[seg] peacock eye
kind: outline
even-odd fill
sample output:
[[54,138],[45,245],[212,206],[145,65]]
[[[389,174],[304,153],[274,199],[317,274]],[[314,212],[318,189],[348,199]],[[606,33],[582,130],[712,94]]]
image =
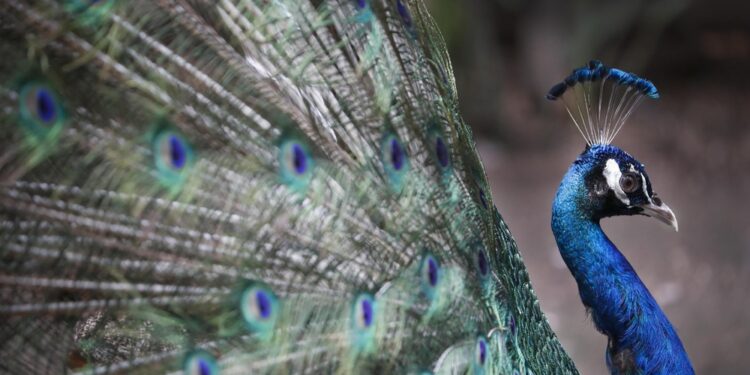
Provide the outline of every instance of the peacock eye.
[[397,0],[397,4],[396,2],[398,12],[401,17],[403,22],[405,26],[409,28],[412,26],[413,22],[412,18],[407,7],[402,0]]
[[239,307],[242,318],[251,331],[262,334],[263,338],[268,338],[274,327],[279,314],[280,305],[276,296],[273,291],[266,287],[258,284],[251,283],[240,292]]
[[364,294],[357,297],[353,310],[354,323],[356,328],[361,331],[366,331],[373,325],[375,312],[375,302],[371,296]]
[[394,191],[400,192],[404,180],[409,168],[408,157],[406,150],[403,145],[395,134],[388,132],[381,141],[381,153],[380,157],[389,183]]
[[487,361],[488,353],[488,346],[487,341],[483,338],[479,338],[476,343],[475,354],[476,357],[475,360],[480,367],[484,366]]
[[203,350],[196,350],[187,354],[183,363],[183,374],[190,375],[194,374],[199,375],[213,375],[219,373],[219,367],[214,356]]
[[376,323],[377,307],[374,297],[365,293],[357,296],[351,308],[352,329],[352,337],[354,346],[356,350],[363,350],[369,347],[373,344]]
[[632,193],[636,191],[640,186],[640,180],[635,173],[624,173],[620,179],[620,186],[625,193]]
[[156,126],[158,127],[153,135],[151,147],[154,158],[153,162],[157,176],[160,181],[165,187],[178,191],[186,180],[189,172],[194,163],[195,158],[195,154],[190,144],[187,139],[174,130],[171,125],[167,120],[159,120]]
[[366,6],[367,8],[367,0],[355,0],[356,5],[358,9],[364,9]]
[[431,290],[437,286],[439,279],[439,274],[440,270],[439,265],[436,259],[432,255],[427,255],[422,262],[421,268],[421,272],[423,279],[423,284],[426,288]]
[[450,156],[446,145],[442,137],[437,136],[435,139],[435,154],[439,163],[442,168],[448,167],[450,160]]

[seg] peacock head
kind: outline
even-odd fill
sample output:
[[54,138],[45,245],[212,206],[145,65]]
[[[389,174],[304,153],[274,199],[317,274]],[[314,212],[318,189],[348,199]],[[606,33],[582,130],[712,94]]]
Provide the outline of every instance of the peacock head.
[[654,191],[653,186],[643,164],[630,155],[619,148],[611,145],[600,145],[586,146],[586,148],[570,168],[582,177],[578,181],[583,184],[583,190],[576,202],[580,211],[588,213],[594,221],[607,217],[625,215],[644,215],[652,217],[678,230],[678,223],[673,212],[657,195]]
[[659,94],[655,86],[649,81],[619,69],[608,67],[594,59],[583,67],[576,69],[561,82],[552,87],[546,96],[550,100],[562,99],[573,124],[586,141],[587,147],[574,163],[562,183],[555,205],[556,209],[570,210],[596,221],[605,217],[624,215],[645,215],[653,217],[677,229],[677,221],[672,211],[656,194],[643,164],[611,143],[633,111],[644,98],[657,99]]

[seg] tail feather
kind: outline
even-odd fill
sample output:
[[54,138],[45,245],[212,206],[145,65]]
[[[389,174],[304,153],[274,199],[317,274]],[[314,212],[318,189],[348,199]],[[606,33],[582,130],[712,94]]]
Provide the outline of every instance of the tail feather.
[[[508,289],[529,281],[502,219],[494,214],[486,180],[468,128],[458,116],[455,86],[445,46],[422,2],[383,1],[239,1],[171,0],[91,3],[80,0],[12,2],[0,4],[2,27],[0,73],[0,244],[0,304],[1,369],[14,373],[85,372],[191,372],[195,373],[416,371],[441,368],[441,353],[461,353],[448,368],[502,372],[544,355],[511,338],[513,354],[499,349],[506,343],[487,334],[494,328],[505,331],[513,308],[543,322],[536,305],[515,305],[515,299],[535,301],[531,289]],[[568,361],[561,349],[553,344],[552,359]],[[467,354],[481,349],[495,354],[481,358]],[[528,332],[550,332],[546,322]]]

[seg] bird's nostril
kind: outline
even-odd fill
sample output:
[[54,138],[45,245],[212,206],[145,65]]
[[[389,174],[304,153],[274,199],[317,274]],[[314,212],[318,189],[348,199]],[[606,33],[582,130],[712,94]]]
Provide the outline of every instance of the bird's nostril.
[[658,206],[661,206],[662,204],[662,200],[659,198],[655,196],[652,199],[653,203]]

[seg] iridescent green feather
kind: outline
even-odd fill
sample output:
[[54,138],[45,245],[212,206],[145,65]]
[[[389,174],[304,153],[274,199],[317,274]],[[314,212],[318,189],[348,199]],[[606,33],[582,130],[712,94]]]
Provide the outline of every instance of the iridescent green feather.
[[418,371],[476,373],[577,373],[541,313],[513,239],[495,209],[469,127],[460,117],[450,63],[443,40],[421,1],[380,0],[250,1],[165,0],[151,1],[38,1],[5,1],[1,6],[0,68],[0,299],[1,371],[12,373],[290,373],[401,373]]

